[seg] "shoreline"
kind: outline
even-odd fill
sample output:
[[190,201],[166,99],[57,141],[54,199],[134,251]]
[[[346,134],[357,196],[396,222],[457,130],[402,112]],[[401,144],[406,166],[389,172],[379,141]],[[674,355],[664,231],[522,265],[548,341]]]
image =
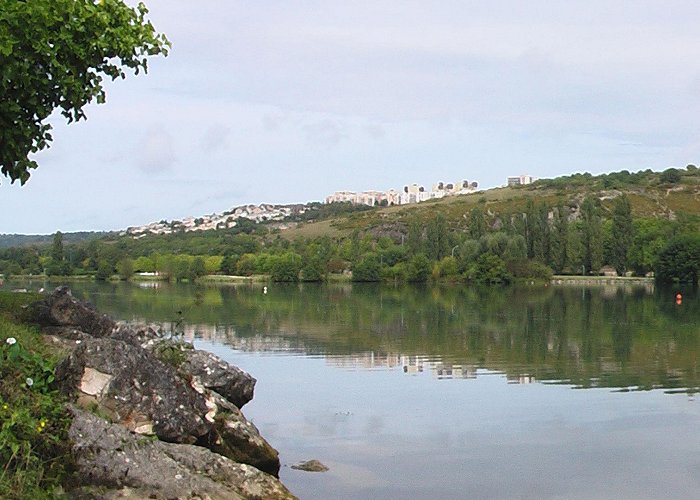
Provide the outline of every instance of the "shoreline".
[[[655,278],[649,277],[592,276],[572,275],[554,275],[550,280],[544,282],[553,285],[617,285],[622,284],[645,285],[655,285]],[[194,281],[195,283],[229,285],[260,283],[266,283],[271,281],[268,275],[241,276],[237,275],[206,275]],[[14,275],[6,281],[49,281],[58,279],[63,282],[97,281],[93,276],[87,275],[62,276],[32,275]],[[121,280],[111,279],[105,281],[110,282],[122,281],[138,283],[143,282],[166,282],[169,281],[159,276],[144,276],[134,275],[128,280]],[[352,283],[351,277],[344,275],[330,274],[322,283],[332,284],[341,283]],[[531,280],[523,280],[527,283]],[[433,284],[440,284],[439,281]],[[302,279],[299,283],[304,283]]]

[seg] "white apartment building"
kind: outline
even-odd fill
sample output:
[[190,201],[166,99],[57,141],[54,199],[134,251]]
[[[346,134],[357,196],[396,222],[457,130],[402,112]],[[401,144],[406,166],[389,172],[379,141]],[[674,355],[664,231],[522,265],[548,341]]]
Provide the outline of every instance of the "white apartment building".
[[528,175],[522,175],[518,176],[511,176],[507,177],[507,186],[511,186],[524,185],[531,184],[536,179],[532,176]]

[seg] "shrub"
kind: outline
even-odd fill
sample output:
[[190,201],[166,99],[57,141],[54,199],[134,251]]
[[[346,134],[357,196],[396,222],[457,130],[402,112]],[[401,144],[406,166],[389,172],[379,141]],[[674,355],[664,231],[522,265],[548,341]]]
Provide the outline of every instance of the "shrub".
[[375,253],[369,253],[362,257],[352,268],[352,281],[361,282],[374,282],[380,280],[380,264],[379,259]]
[[669,168],[662,172],[659,179],[663,183],[676,183],[680,182],[681,178],[681,174],[677,169],[673,168]]
[[504,261],[499,257],[490,253],[487,253],[480,256],[472,267],[469,278],[474,282],[482,284],[505,284],[510,283],[512,277],[506,268]]
[[426,282],[430,276],[431,272],[431,267],[429,259],[424,254],[418,254],[411,258],[407,266],[407,280],[411,282]]
[[673,238],[660,253],[657,260],[655,274],[657,280],[661,282],[679,282],[697,284],[700,271],[700,233],[694,233]]

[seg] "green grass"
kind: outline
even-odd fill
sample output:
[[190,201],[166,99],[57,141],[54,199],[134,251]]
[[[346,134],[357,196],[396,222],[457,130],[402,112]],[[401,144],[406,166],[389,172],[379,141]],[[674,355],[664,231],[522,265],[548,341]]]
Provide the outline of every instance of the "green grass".
[[37,295],[2,292],[0,296],[0,498],[14,499],[35,498],[59,498],[63,491],[62,486],[70,473],[70,465],[67,433],[70,420],[64,404],[65,400],[52,386],[57,355],[41,342],[39,333],[36,328],[22,323],[28,304],[37,299]]

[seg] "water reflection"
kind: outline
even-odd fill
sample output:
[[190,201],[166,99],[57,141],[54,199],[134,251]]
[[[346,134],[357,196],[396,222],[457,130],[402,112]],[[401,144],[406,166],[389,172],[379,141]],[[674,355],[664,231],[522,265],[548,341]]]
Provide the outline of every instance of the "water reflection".
[[397,369],[409,376],[430,376],[439,379],[468,379],[477,377],[481,369],[505,374],[509,382],[569,384],[579,388],[604,387],[631,390],[663,389],[697,392],[700,385],[699,354],[700,310],[697,291],[685,290],[682,304],[675,303],[675,290],[662,290],[647,286],[572,287],[568,286],[478,289],[459,287],[392,287],[351,285],[323,286],[312,285],[270,286],[267,294],[262,294],[262,286],[203,287],[163,285],[158,288],[143,288],[139,285],[86,283],[73,285],[75,293],[118,318],[170,323],[178,320],[177,311],[183,311],[186,337],[225,344],[244,352],[273,352],[323,357],[330,366],[356,370]]

